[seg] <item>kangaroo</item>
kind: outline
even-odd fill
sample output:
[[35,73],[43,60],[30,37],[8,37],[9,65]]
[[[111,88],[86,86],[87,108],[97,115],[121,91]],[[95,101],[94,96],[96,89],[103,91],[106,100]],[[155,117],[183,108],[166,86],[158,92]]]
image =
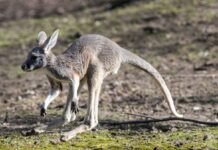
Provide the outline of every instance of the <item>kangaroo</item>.
[[98,123],[98,113],[99,95],[104,78],[108,75],[117,73],[122,63],[128,63],[142,70],[150,75],[159,85],[164,95],[173,114],[177,117],[183,117],[183,115],[177,113],[174,104],[171,94],[159,72],[150,64],[138,56],[121,47],[113,41],[103,36],[94,34],[83,35],[74,42],[61,54],[57,56],[52,53],[51,49],[56,45],[58,37],[59,30],[57,30],[48,38],[44,31],[39,32],[37,40],[37,45],[28,55],[26,60],[22,65],[22,69],[27,72],[39,69],[43,70],[47,76],[51,86],[51,88],[47,97],[41,107],[41,115],[45,117],[48,106],[59,94],[62,89],[62,82],[67,82],[69,85],[69,91],[65,108],[61,119],[55,122],[41,128],[36,132],[43,132],[52,127],[56,127],[60,125],[64,125],[76,119],[76,115],[78,111],[78,107],[79,93],[83,85],[87,82],[89,95],[87,113],[82,124],[73,130],[63,135],[61,139],[64,141],[68,140],[73,137],[78,133],[84,132],[92,129],[96,127]]

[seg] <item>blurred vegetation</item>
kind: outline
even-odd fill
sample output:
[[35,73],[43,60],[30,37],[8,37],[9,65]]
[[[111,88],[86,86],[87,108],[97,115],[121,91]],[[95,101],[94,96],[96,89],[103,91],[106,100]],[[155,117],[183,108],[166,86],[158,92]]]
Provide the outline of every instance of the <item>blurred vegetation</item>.
[[[212,44],[217,42],[216,37],[217,32],[212,24],[216,24],[217,14],[213,9],[206,9],[215,6],[217,1],[211,0],[202,1],[194,0],[189,1],[177,0],[165,0],[161,1],[135,1],[111,10],[109,6],[113,1],[106,1],[96,2],[97,6],[86,4],[84,4],[84,8],[87,5],[86,9],[82,9],[71,14],[67,13],[62,16],[58,15],[52,15],[45,17],[33,19],[31,18],[5,22],[1,22],[0,35],[0,47],[24,47],[28,44],[32,44],[35,42],[37,33],[42,30],[46,31],[49,34],[57,28],[60,28],[61,32],[60,36],[62,42],[61,46],[65,46],[70,43],[79,35],[90,33],[95,33],[102,34],[113,39],[125,47],[132,49],[149,49],[148,54],[153,51],[164,54],[177,54],[183,59],[187,59],[191,61],[201,59],[205,56],[201,52],[210,51],[209,56],[216,57]],[[99,10],[100,5],[104,8]]]

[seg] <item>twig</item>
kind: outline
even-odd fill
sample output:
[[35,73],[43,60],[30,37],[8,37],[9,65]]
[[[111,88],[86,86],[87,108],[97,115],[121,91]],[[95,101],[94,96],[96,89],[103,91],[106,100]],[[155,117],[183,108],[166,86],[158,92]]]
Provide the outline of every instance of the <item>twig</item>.
[[155,118],[151,117],[140,114],[126,113],[120,112],[118,113],[125,114],[133,116],[142,117],[148,119],[153,119]]
[[175,120],[180,121],[191,122],[199,124],[207,125],[212,126],[218,126],[218,122],[212,122],[202,121],[186,118],[180,118],[172,117],[168,117],[166,118],[155,119],[145,120],[134,120],[130,121],[114,122],[110,122],[104,121],[100,123],[102,124],[113,125],[117,125],[132,124],[136,124],[151,123],[161,122],[168,121],[177,121]]

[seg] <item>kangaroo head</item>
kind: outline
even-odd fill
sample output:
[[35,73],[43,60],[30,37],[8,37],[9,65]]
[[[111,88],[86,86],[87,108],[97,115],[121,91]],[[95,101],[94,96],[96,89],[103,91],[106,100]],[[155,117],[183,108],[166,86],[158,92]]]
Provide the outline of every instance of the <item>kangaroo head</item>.
[[39,32],[37,40],[37,46],[31,50],[27,56],[27,58],[21,66],[22,70],[27,71],[31,71],[42,68],[46,66],[48,61],[49,55],[51,55],[51,50],[56,44],[58,38],[59,30],[57,30],[50,36],[52,37],[47,38],[47,36],[45,32],[43,31]]

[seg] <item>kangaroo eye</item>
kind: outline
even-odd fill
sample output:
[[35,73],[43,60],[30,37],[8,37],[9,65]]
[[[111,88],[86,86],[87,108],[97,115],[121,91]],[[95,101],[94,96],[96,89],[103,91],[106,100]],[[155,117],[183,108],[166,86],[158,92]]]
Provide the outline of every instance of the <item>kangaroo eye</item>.
[[32,56],[31,58],[32,60],[36,60],[38,58],[36,56]]

